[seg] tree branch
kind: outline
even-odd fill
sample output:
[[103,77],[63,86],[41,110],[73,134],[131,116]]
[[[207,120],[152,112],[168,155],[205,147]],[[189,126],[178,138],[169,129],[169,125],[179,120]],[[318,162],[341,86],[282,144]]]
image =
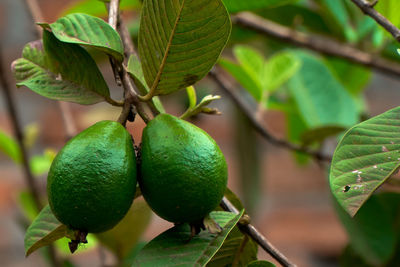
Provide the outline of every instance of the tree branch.
[[[288,267],[293,267],[297,266],[294,263],[290,262],[288,258],[284,255],[269,242],[253,225],[249,224],[239,224],[239,228],[248,235],[256,242],[267,252],[276,260],[283,266]],[[225,196],[222,200],[221,205],[225,210],[238,214],[239,212]]]
[[[112,65],[115,74],[116,72],[116,67],[121,79],[124,90],[124,94],[125,102],[128,101],[128,104],[124,104],[123,109],[119,118],[118,121],[124,125],[128,117],[131,107],[130,103],[134,105],[137,112],[143,120],[147,123],[150,119],[148,115],[145,111],[143,107],[144,103],[140,101],[136,92],[136,87],[132,82],[126,70],[122,65],[116,66],[117,65]],[[134,53],[134,46],[128,31],[122,19],[119,15],[119,0],[111,0],[109,6],[109,23],[115,30],[119,29],[120,33],[124,46],[124,53],[127,59]],[[153,114],[154,115],[158,114],[154,109],[150,108]]]
[[[371,54],[358,49],[352,46],[318,35],[314,35],[302,33],[263,18],[248,12],[243,12],[231,17],[233,22],[234,23],[257,32],[280,40],[289,43],[321,53],[326,55],[338,57],[361,65],[373,68],[382,72],[400,76],[400,64]],[[394,31],[390,32],[396,36],[400,36],[400,30],[395,31],[391,28]],[[366,1],[351,0],[354,2],[364,2]],[[388,22],[384,17],[382,21]],[[377,13],[371,6],[368,10],[372,9]]]
[[400,42],[400,29],[399,29],[387,19],[382,15],[374,9],[374,7],[377,2],[377,1],[370,2],[366,0],[351,0],[354,4],[358,6],[361,11],[366,15],[371,17],[372,18],[379,24],[398,41]]
[[225,78],[220,75],[214,68],[209,74],[209,75],[220,88],[231,97],[231,98],[238,107],[250,121],[256,131],[259,132],[264,139],[273,144],[290,150],[309,155],[319,161],[325,161],[329,162],[332,160],[331,156],[324,155],[318,151],[310,150],[309,148],[300,146],[277,138],[270,134],[267,130],[259,121],[256,117],[251,109],[240,96],[228,83]]
[[9,84],[5,75],[5,71],[3,67],[2,47],[0,45],[0,82],[3,92],[6,104],[11,121],[14,129],[14,133],[21,151],[22,160],[22,164],[24,172],[24,176],[30,192],[32,196],[36,206],[40,210],[43,206],[40,200],[40,194],[34,179],[35,179],[31,171],[30,167],[28,154],[23,141],[23,133],[16,108],[15,101]]
[[[66,135],[65,139],[68,140],[77,134],[77,128],[74,122],[71,110],[69,103],[65,102],[58,101],[59,109],[62,117]],[[34,22],[43,22],[44,19],[39,6],[36,0],[25,0],[26,6]],[[36,26],[36,33],[39,38],[42,34],[42,30],[40,26]]]
[[[34,202],[34,204],[39,211],[43,208],[43,204],[40,200],[40,194],[34,177],[31,171],[29,161],[29,157],[25,145],[23,141],[24,140],[20,122],[11,88],[7,80],[3,66],[2,48],[0,45],[0,84],[3,89],[4,96],[6,101],[7,109],[13,125],[15,136],[21,152],[22,160],[22,165],[25,179]],[[55,251],[54,246],[50,245],[48,248],[50,260],[52,263],[52,265],[56,267],[61,265]]]

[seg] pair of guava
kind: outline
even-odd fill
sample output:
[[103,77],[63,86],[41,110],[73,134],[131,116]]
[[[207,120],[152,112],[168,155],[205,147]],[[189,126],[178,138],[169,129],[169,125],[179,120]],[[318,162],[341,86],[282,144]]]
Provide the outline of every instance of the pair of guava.
[[227,166],[224,156],[215,141],[204,131],[188,122],[167,114],[160,114],[148,123],[143,132],[141,149],[140,166],[137,162],[131,136],[121,124],[111,121],[101,121],[88,128],[69,141],[55,158],[49,171],[47,189],[50,207],[58,220],[72,229],[84,232],[102,232],[112,228],[124,217],[131,205],[135,195],[137,180],[146,201],[156,214],[169,221],[176,223],[198,223],[219,204],[225,191],[227,182]]

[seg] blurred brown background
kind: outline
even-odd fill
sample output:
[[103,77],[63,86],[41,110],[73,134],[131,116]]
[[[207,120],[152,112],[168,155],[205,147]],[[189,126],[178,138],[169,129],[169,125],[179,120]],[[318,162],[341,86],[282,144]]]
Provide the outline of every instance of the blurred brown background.
[[[261,197],[251,210],[252,221],[271,242],[299,266],[336,266],[337,258],[347,241],[346,235],[334,213],[327,181],[327,171],[314,162],[301,166],[297,164],[291,153],[267,143],[256,134],[245,128],[243,134],[249,138],[255,136],[260,169],[259,184],[255,184],[247,190],[260,190]],[[28,258],[24,257],[23,237],[25,232],[17,223],[20,214],[16,200],[18,194],[25,186],[22,170],[0,152],[0,266],[47,266],[39,254],[35,253]],[[48,100],[24,88],[17,89],[12,87],[15,98],[22,127],[36,122],[40,130],[40,136],[37,143],[30,152],[31,155],[42,152],[46,148],[60,149],[64,142],[64,129],[58,106],[55,101]],[[237,121],[241,119],[227,95],[212,105],[224,113],[220,116],[201,115],[193,121],[215,138],[226,156],[229,167],[229,186],[238,196],[243,196],[239,169],[240,155],[247,152],[238,150]],[[35,39],[35,28],[22,0],[0,0],[0,34],[3,59],[2,63],[7,72],[6,76],[13,85],[13,79],[9,71],[11,62],[20,56],[24,44]],[[400,94],[398,88],[398,80],[375,74],[367,90],[367,99],[371,115],[378,114],[398,105]],[[96,121],[104,119],[117,119],[120,109],[111,107],[107,104],[99,104],[92,106],[71,105],[75,121],[80,129],[84,129]],[[89,250],[71,257],[73,262],[81,266],[100,266],[105,252],[105,263],[111,263],[110,255],[103,250]],[[64,0],[39,0],[46,23],[54,21],[65,7],[74,1]],[[285,137],[285,117],[278,112],[269,112],[263,116],[265,124],[275,136]],[[168,112],[178,115],[185,110],[185,95],[179,93],[164,99]],[[145,234],[145,239],[149,240],[172,225],[154,216],[150,227]],[[10,134],[13,133],[2,94],[0,105],[0,129]],[[104,62],[101,67],[115,99],[121,98],[121,89],[115,87],[108,63]],[[144,124],[139,118],[135,123],[129,124],[129,129],[138,144]],[[213,88],[214,84],[210,81],[205,80],[198,86],[200,95],[209,92],[216,94],[223,94]],[[45,191],[45,177],[40,177],[41,190]],[[268,255],[260,249],[260,258],[269,259]],[[245,177],[250,181],[257,181],[258,177]],[[326,153],[332,153],[334,148],[333,143]]]

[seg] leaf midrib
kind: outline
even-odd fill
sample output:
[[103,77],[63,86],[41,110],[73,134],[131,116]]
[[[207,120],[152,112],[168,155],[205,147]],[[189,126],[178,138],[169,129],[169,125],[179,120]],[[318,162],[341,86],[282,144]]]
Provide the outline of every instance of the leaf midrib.
[[[52,80],[60,81],[53,78],[51,76],[57,77],[57,76],[54,72],[50,70],[49,66],[41,66],[35,62],[29,59],[25,58],[22,58],[25,60],[35,66],[43,72],[46,76]],[[80,85],[73,81],[68,79],[64,79],[64,77],[63,76],[61,81],[71,85],[71,86],[78,87],[83,87],[93,94],[98,96],[103,99],[106,99],[106,97],[102,95],[97,92],[92,90],[89,88],[82,85]],[[39,74],[35,73],[22,81],[17,83],[17,85],[25,85],[26,80],[32,79],[36,76],[41,74]]]
[[[233,229],[232,224],[232,223],[236,218],[236,216],[235,216],[225,224],[224,228],[229,229],[226,234],[226,237],[227,237],[232,230]],[[210,246],[218,247],[218,245],[215,245],[216,240],[223,235],[225,235],[223,232],[221,232],[215,236],[209,244],[208,248],[212,247]],[[201,255],[196,262],[197,265],[195,266],[202,266],[200,262],[201,262],[201,260],[208,250],[207,249],[203,251]],[[208,259],[203,266],[204,266],[211,261],[212,257],[215,256],[218,251],[218,249],[215,251],[214,251],[213,255],[210,257]],[[219,247],[221,248],[222,247],[222,243]],[[228,226],[230,227],[227,227]]]
[[177,15],[176,20],[172,29],[171,34],[168,41],[165,53],[158,71],[155,79],[150,90],[150,92],[154,92],[156,89],[158,85],[165,66],[166,64],[166,60],[167,60],[171,45],[172,45],[172,41],[174,37],[176,29],[184,7],[186,0],[183,0],[181,7]]

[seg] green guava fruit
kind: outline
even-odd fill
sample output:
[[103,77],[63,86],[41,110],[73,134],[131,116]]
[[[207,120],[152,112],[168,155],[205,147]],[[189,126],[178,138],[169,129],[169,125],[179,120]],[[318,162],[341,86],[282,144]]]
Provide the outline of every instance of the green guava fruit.
[[153,211],[161,217],[171,222],[178,223],[198,223],[207,215],[218,206],[224,194],[227,184],[227,166],[224,156],[216,143],[206,132],[190,123],[168,114],[160,114],[148,123],[143,132],[141,150],[141,166],[138,180],[143,196]]
[[49,203],[52,211],[58,220],[72,229],[87,232],[102,232],[112,228],[123,218],[131,206],[136,190],[136,158],[130,134],[119,123],[111,121],[101,121],[83,131],[68,142],[56,156],[49,171],[47,182],[47,190]]

